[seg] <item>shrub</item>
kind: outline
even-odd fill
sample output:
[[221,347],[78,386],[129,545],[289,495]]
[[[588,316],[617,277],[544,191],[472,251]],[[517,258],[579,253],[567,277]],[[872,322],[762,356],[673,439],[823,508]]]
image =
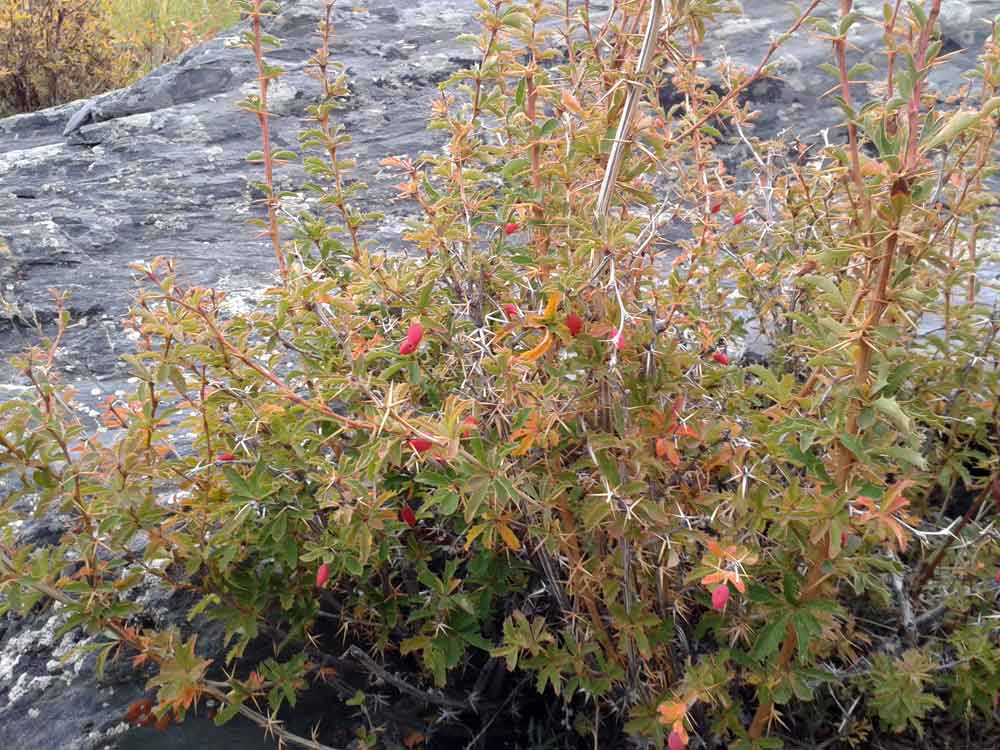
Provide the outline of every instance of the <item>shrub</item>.
[[0,0],[0,112],[26,112],[89,96],[123,84],[128,76],[127,66],[123,64],[120,46],[114,41],[108,21],[109,0],[80,1],[76,0]]
[[[58,546],[18,548],[8,528],[3,556],[5,607],[22,611],[57,597],[104,657],[130,649],[157,666],[155,713],[180,718],[202,697],[222,701],[218,722],[242,712],[294,743],[315,747],[267,719],[308,686],[350,661],[453,719],[506,708],[463,677],[503,666],[574,708],[576,729],[614,746],[616,730],[677,748],[696,732],[740,748],[780,746],[774,727],[814,713],[826,738],[863,739],[873,722],[905,732],[948,703],[959,716],[983,720],[996,712],[997,628],[988,619],[1000,545],[980,516],[1000,495],[996,446],[998,322],[980,296],[993,195],[1000,34],[995,24],[972,84],[941,104],[926,77],[943,59],[936,21],[940,3],[908,4],[876,21],[845,9],[838,20],[799,15],[753,73],[718,63],[719,92],[697,62],[704,30],[723,9],[715,0],[625,3],[599,28],[582,7],[565,19],[558,3],[482,0],[477,48],[482,62],[444,82],[428,123],[447,139],[441,153],[384,161],[401,174],[397,192],[423,213],[403,234],[414,254],[385,253],[365,238],[378,215],[358,210],[349,135],[331,117],[348,89],[328,56],[329,6],[313,68],[322,90],[298,154],[271,150],[266,94],[281,71],[266,62],[265,2],[255,1],[245,43],[257,52],[261,93],[242,103],[262,124],[265,215],[259,222],[275,250],[279,279],[250,314],[227,316],[220,292],[185,285],[171,260],[137,266],[146,286],[127,325],[139,334],[139,350],[128,358],[141,385],[130,401],[109,401],[104,423],[119,434],[111,445],[90,433],[53,370],[66,319],[51,340],[16,361],[35,393],[3,405],[0,461],[23,485],[2,507],[7,520],[27,495],[40,515],[57,506],[78,521]],[[775,70],[770,60],[785,38],[809,30],[833,46],[832,89],[845,116],[843,140],[809,146],[748,138],[741,92]],[[147,577],[199,593],[193,611],[224,624],[229,646],[225,676],[212,680],[191,636],[133,625],[140,606],[128,594]],[[856,23],[881,23],[888,50],[884,80],[862,107],[851,85],[876,71],[847,64],[847,32]],[[300,157],[314,208],[288,218],[272,185],[273,171]],[[765,331],[772,347],[765,363],[739,357],[750,328]],[[961,489],[974,497],[962,518],[939,532],[944,506]],[[688,230],[672,247],[656,231],[666,218]],[[684,104],[661,111],[657,92],[671,86]],[[274,644],[274,656],[259,660],[248,647],[261,639]],[[722,161],[733,147],[746,158],[734,174]],[[353,645],[337,658],[337,637]]]

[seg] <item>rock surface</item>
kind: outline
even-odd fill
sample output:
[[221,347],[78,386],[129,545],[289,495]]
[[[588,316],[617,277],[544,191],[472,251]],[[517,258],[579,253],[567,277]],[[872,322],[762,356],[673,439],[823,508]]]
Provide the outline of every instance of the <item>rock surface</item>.
[[[260,148],[256,118],[237,111],[235,104],[255,89],[255,70],[248,52],[233,45],[238,29],[194,49],[127,89],[41,112],[0,120],[0,291],[9,313],[0,324],[0,352],[5,358],[26,343],[21,319],[52,317],[50,287],[71,291],[71,311],[82,321],[60,353],[60,366],[86,400],[127,387],[128,370],[117,357],[130,346],[119,325],[135,286],[129,264],[164,254],[178,258],[182,275],[198,285],[219,287],[245,299],[269,282],[275,265],[270,249],[245,223],[256,210],[249,185],[258,170],[245,162],[246,154]],[[337,7],[333,56],[348,67],[352,93],[338,117],[353,137],[352,152],[369,187],[368,206],[387,213],[375,237],[383,245],[398,246],[397,232],[410,207],[391,204],[393,176],[378,174],[378,159],[389,154],[415,154],[438,145],[423,124],[437,85],[455,69],[471,64],[471,50],[454,38],[473,27],[474,0],[371,0]],[[72,633],[57,639],[58,611],[48,611],[27,620],[0,619],[0,747],[72,750],[113,747],[126,705],[142,692],[142,681],[114,671],[98,688],[93,683],[93,657],[58,662],[82,636]],[[817,98],[830,82],[815,66],[828,58],[829,47],[803,34],[779,50],[783,79],[756,85],[749,98],[762,113],[755,132],[767,136],[786,128],[808,141],[839,120],[831,102]],[[278,147],[294,145],[305,106],[316,96],[316,85],[303,68],[313,50],[320,0],[289,0],[268,30],[286,42],[272,57],[287,69],[273,96],[275,140]],[[726,54],[754,68],[771,37],[785,30],[791,22],[786,3],[775,0],[746,1],[747,17],[730,16],[713,33],[706,51],[710,61]],[[944,91],[954,91],[971,64],[988,28],[979,20],[997,10],[994,0],[948,2],[942,21],[949,49],[971,48],[934,73]],[[878,32],[856,25],[859,55],[877,62]],[[51,519],[30,531],[57,538],[62,528]],[[0,366],[0,382],[18,388],[10,369]],[[882,3],[862,2],[859,8],[878,17]],[[166,600],[152,603],[166,612],[177,607]]]

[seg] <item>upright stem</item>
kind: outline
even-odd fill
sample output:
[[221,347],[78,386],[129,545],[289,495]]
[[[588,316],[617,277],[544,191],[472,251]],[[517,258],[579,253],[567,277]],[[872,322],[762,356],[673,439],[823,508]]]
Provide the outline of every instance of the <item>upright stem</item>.
[[256,112],[260,126],[262,139],[264,170],[264,178],[267,194],[268,231],[278,266],[279,272],[283,280],[287,280],[287,267],[281,245],[277,213],[278,202],[274,193],[273,176],[273,164],[269,118],[267,105],[269,84],[271,76],[267,72],[263,54],[262,27],[261,19],[263,14],[262,9],[263,0],[253,0],[254,4],[251,14],[253,33],[253,52],[257,68],[259,95],[259,100]]
[[[891,204],[894,197],[908,192],[908,177],[916,170],[922,83],[926,73],[926,55],[932,30],[940,9],[940,0],[934,0],[926,25],[921,31],[915,55],[918,73],[907,111],[909,129],[905,160],[892,183],[886,206],[893,217],[886,231],[883,250],[877,259],[872,256],[873,242],[870,200],[861,170],[857,131],[853,122],[848,122],[852,180],[864,210],[866,242],[869,249],[869,261],[865,286],[868,290],[868,313],[856,337],[853,378],[857,394],[849,405],[846,433],[853,437],[859,433],[858,416],[868,387],[874,349],[868,333],[877,328],[888,306],[893,265],[898,248],[901,216]],[[822,567],[829,557],[829,533],[812,548],[801,600],[806,602],[817,594],[824,579]],[[847,491],[855,458],[847,446],[841,443],[838,447],[836,479],[841,491]],[[841,93],[846,103],[851,106],[850,84],[846,64],[846,38],[842,36],[833,41],[840,74]],[[762,736],[773,713],[774,701],[768,698],[759,704],[748,731],[751,740]],[[789,668],[797,647],[797,637],[793,627],[788,625],[778,659],[777,670],[782,673]],[[842,18],[852,11],[853,0],[841,0]]]

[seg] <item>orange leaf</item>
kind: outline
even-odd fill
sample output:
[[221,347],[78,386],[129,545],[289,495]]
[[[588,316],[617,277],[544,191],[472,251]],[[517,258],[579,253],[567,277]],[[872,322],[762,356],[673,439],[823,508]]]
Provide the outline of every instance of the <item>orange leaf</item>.
[[561,93],[562,104],[565,109],[580,117],[584,117],[584,112],[577,98],[567,89],[563,89]]
[[683,719],[687,711],[687,704],[682,702],[666,702],[659,705],[658,710],[660,714],[660,721],[665,724],[672,724]]
[[667,447],[669,444],[669,440],[661,437],[656,439],[655,446],[655,453],[658,458],[662,458],[666,457],[667,453]]
[[425,735],[417,730],[412,730],[403,738],[403,743],[405,747],[411,750],[418,747],[423,744],[426,738]]
[[543,340],[536,346],[527,352],[519,356],[519,359],[526,362],[531,362],[535,361],[546,354],[553,345],[554,341],[550,332],[546,330]]
[[672,465],[676,467],[680,465],[681,461],[680,457],[672,442],[668,441],[666,447],[666,453],[667,459]]
[[499,532],[502,539],[508,548],[514,551],[517,551],[521,549],[521,542],[515,534],[506,523],[501,522],[498,525]]

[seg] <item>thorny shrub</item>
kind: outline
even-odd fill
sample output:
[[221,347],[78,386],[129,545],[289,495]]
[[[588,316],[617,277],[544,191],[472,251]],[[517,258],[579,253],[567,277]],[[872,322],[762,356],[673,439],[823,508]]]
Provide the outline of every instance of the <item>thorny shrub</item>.
[[[403,235],[409,253],[390,252],[365,237],[378,216],[358,208],[364,185],[351,177],[350,136],[331,117],[350,89],[328,54],[329,7],[313,68],[322,91],[297,155],[271,148],[266,93],[281,71],[267,63],[269,3],[254,0],[245,41],[259,60],[260,93],[242,103],[262,124],[265,218],[259,221],[278,258],[279,279],[250,314],[226,315],[221,292],[187,286],[172,262],[161,259],[137,267],[146,285],[128,322],[141,343],[129,360],[140,385],[132,398],[107,404],[116,440],[97,439],[54,372],[66,318],[53,339],[16,360],[34,394],[2,405],[0,460],[21,485],[3,504],[3,607],[24,612],[52,597],[63,603],[67,628],[86,627],[103,659],[128,651],[157,666],[155,715],[181,718],[201,699],[221,701],[220,722],[240,711],[293,743],[324,748],[273,723],[278,709],[349,661],[459,722],[509,708],[465,677],[507,668],[572,707],[576,731],[613,743],[617,731],[675,748],[716,738],[736,748],[778,747],[783,725],[818,720],[821,738],[858,745],[875,729],[916,732],[948,708],[957,720],[982,723],[996,718],[1000,665],[997,655],[997,471],[997,319],[983,299],[992,291],[981,270],[994,217],[1000,33],[996,23],[966,86],[935,93],[928,74],[947,61],[938,27],[939,1],[887,4],[881,17],[864,16],[842,0],[839,15],[818,16],[815,1],[776,38],[756,70],[702,65],[698,47],[725,6],[716,0],[619,1],[605,20],[590,16],[589,4],[480,0],[479,64],[443,82],[428,123],[447,140],[439,153],[384,161],[399,172],[398,194],[421,210]],[[789,36],[808,33],[832,48],[829,96],[844,110],[841,137],[815,143],[756,140],[742,95],[754,81],[778,74],[772,58]],[[141,626],[132,590],[150,577],[200,596],[192,612],[224,624],[230,651],[214,668],[177,630]],[[58,507],[76,520],[59,545],[18,547],[13,525],[26,497],[38,516]],[[291,215],[272,188],[274,171],[300,157],[314,209]],[[850,29],[870,23],[883,30],[884,70],[852,62]],[[741,355],[741,343],[756,330],[772,344],[765,360]],[[275,644],[273,657],[248,659],[259,638]],[[658,230],[668,222],[684,236],[668,242]]]

